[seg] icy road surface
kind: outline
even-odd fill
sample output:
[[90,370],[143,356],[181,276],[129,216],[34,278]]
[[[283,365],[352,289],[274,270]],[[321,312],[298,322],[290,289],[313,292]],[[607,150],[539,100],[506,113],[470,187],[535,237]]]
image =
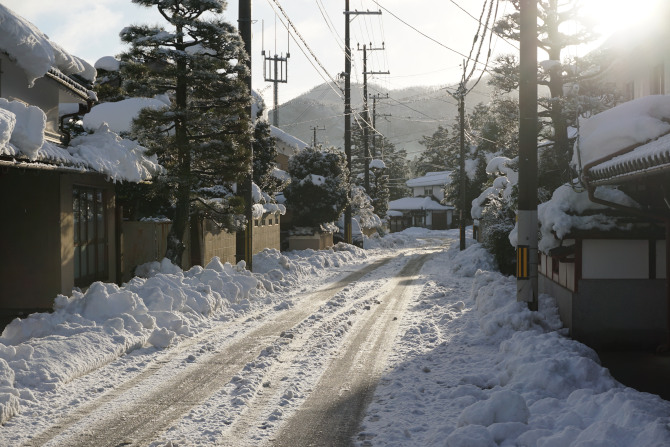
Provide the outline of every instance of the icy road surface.
[[[239,322],[222,321],[195,337],[169,349],[149,354],[130,355],[70,383],[54,395],[51,416],[23,414],[13,420],[34,433],[32,439],[23,441],[25,446],[144,446],[152,444],[250,446],[265,443],[286,446],[313,445],[346,445],[355,434],[364,410],[382,373],[401,318],[409,300],[421,290],[417,273],[438,247],[400,250],[395,256],[385,257],[313,290],[306,290],[294,297],[292,306],[279,312],[252,315]],[[39,427],[48,419],[52,425]]]

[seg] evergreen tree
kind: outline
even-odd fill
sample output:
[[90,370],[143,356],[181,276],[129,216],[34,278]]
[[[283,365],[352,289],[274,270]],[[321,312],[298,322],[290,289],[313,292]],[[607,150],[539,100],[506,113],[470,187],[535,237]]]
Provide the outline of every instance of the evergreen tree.
[[184,248],[183,241],[190,217],[195,213],[210,218],[223,227],[238,229],[241,222],[239,199],[231,198],[231,185],[249,172],[251,127],[246,110],[250,100],[243,77],[248,72],[243,62],[248,58],[236,27],[220,19],[226,2],[222,0],[132,0],[137,4],[147,7],[156,7],[166,23],[162,26],[134,25],[125,28],[120,34],[122,40],[130,45],[130,49],[121,56],[124,87],[130,95],[151,97],[157,94],[168,94],[172,103],[170,107],[158,110],[146,109],[141,111],[133,126],[133,135],[155,155],[168,172],[154,181],[157,193],[174,206],[171,213],[172,223],[165,257],[180,266]]
[[[573,125],[578,113],[577,109],[588,113],[583,107],[594,107],[601,110],[603,105],[586,98],[588,81],[598,75],[592,69],[599,64],[587,57],[579,61],[564,60],[563,55],[567,47],[584,44],[592,41],[597,37],[587,20],[580,12],[580,1],[538,0],[538,47],[546,53],[548,60],[541,62],[538,78],[538,84],[549,88],[549,96],[539,99],[540,110],[539,115],[547,124],[540,135],[554,143],[539,154],[540,186],[549,193],[573,177],[568,164],[572,154],[572,142],[568,134],[568,127]],[[508,92],[518,87],[518,58],[514,56],[503,56],[496,59],[491,84]],[[504,17],[494,28],[500,36],[519,41],[519,0],[507,0],[514,6],[515,12]],[[573,86],[581,87],[579,95],[581,99],[566,96],[565,91],[574,91]],[[611,96],[595,93],[602,98]]]
[[254,143],[253,174],[254,182],[263,192],[267,193],[270,197],[274,198],[277,192],[281,192],[289,182],[278,178],[274,175],[276,164],[277,149],[276,144],[276,138],[271,135],[270,126],[266,119],[257,118],[254,129]]
[[289,173],[291,177],[291,181],[284,191],[287,206],[293,213],[295,225],[302,227],[317,227],[337,220],[349,202],[348,191],[348,173],[345,155],[335,148],[317,148],[307,147],[289,159]]
[[416,170],[415,174],[419,177],[424,175],[428,172],[432,172],[443,171],[449,169],[447,162],[448,154],[449,133],[447,128],[441,126],[430,136],[422,136],[420,143],[426,148],[422,154],[418,157],[415,168]]
[[407,157],[407,153],[405,149],[396,149],[394,145],[384,138],[382,138],[382,159],[386,165],[385,173],[387,177],[389,200],[395,200],[406,197],[410,194],[410,189],[406,186],[406,182],[410,177],[410,166]]

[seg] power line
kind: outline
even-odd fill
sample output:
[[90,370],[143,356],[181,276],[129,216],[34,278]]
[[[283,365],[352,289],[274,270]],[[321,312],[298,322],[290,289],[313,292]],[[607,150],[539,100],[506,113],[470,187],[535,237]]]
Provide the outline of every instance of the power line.
[[438,45],[444,48],[465,58],[468,58],[468,56],[454,49],[449,47],[437,40],[421,31],[398,16],[383,6],[376,0],[372,0],[376,5],[387,12],[402,23],[404,24],[421,35],[432,41]]
[[[296,35],[298,36],[305,47],[309,52],[316,63],[320,66],[323,71],[330,79],[333,84],[337,85],[337,82],[330,74],[325,68],[321,62],[316,56],[310,47],[302,36],[299,32],[296,27],[286,13],[281,5],[278,0],[267,0],[275,11],[276,12],[274,7],[270,1],[274,2],[277,7],[281,12],[284,17],[293,30]],[[343,93],[342,89],[338,86],[339,92],[331,86],[332,89],[338,93],[338,97],[342,93]],[[294,39],[295,42],[295,36]]]

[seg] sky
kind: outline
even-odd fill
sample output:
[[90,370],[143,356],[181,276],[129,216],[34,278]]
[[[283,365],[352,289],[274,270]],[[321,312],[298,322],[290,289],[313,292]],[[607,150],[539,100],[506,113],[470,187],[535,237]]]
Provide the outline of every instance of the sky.
[[[391,72],[387,75],[370,75],[368,80],[390,90],[418,85],[440,86],[453,85],[461,79],[463,56],[469,52],[478,23],[474,18],[480,15],[485,0],[416,0],[411,2],[400,0],[350,0],[350,10],[367,11],[382,11],[382,15],[358,15],[351,18],[351,45],[353,50],[352,81],[362,82],[362,51],[356,51],[358,44],[385,50],[368,51],[368,71]],[[253,88],[261,92],[267,104],[272,105],[272,84],[264,81],[261,51],[265,49],[268,55],[290,53],[288,64],[288,83],[279,85],[279,104],[307,91],[344,71],[344,2],[331,0],[254,0],[252,4],[253,28]],[[3,0],[3,4],[34,23],[53,40],[70,52],[92,63],[100,57],[117,54],[125,49],[117,35],[123,27],[133,23],[160,23],[161,19],[155,10],[139,6],[128,0],[70,0],[65,9],[61,3],[44,0]],[[600,30],[606,34],[649,9],[641,7],[660,0],[639,0],[633,9],[627,0],[589,0],[585,2],[585,13],[593,17]],[[285,27],[286,19],[278,9],[279,4],[326,70],[321,69],[303,46],[293,31],[290,41]],[[495,36],[491,44],[494,54],[517,51],[510,44]],[[230,23],[237,22],[238,1],[230,1],[224,15]],[[500,2],[498,17],[512,10],[508,2]]]

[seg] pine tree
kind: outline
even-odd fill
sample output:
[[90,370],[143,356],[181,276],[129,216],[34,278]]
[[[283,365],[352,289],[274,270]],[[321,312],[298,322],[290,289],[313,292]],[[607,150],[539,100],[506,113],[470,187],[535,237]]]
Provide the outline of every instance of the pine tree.
[[448,156],[448,149],[449,133],[447,128],[441,126],[430,136],[422,136],[420,143],[426,148],[422,154],[418,157],[416,164],[416,170],[415,174],[420,177],[424,175],[428,172],[435,172],[447,170],[448,168],[447,160]]
[[[580,13],[580,1],[538,0],[538,47],[546,53],[548,60],[541,63],[537,84],[548,87],[550,96],[539,99],[540,110],[539,115],[548,125],[541,132],[541,137],[554,143],[539,154],[540,186],[550,192],[573,177],[568,165],[572,154],[572,142],[568,134],[568,127],[573,125],[578,113],[578,103],[585,107],[602,110],[604,104],[588,98],[588,80],[596,77],[593,67],[599,64],[587,57],[580,60],[564,60],[564,50],[571,46],[579,45],[593,41],[597,37],[586,17]],[[496,59],[491,83],[497,87],[508,92],[518,88],[518,58],[514,56],[502,56]],[[504,17],[495,27],[496,32],[503,37],[519,41],[519,0],[507,0],[514,6],[515,12]],[[573,86],[581,87],[579,95],[566,96],[566,90],[571,91]],[[608,102],[613,92],[606,94],[597,91],[592,93]],[[582,107],[581,112],[589,112]]]
[[134,96],[149,96],[166,93],[171,98],[172,106],[159,110],[144,109],[134,122],[133,133],[138,140],[156,154],[167,173],[156,180],[156,188],[164,199],[174,204],[171,228],[165,257],[181,266],[184,236],[192,213],[207,217],[224,227],[238,229],[240,222],[240,201],[231,197],[231,185],[250,171],[251,126],[246,111],[250,101],[242,76],[248,72],[243,62],[248,58],[236,28],[219,17],[225,6],[224,0],[132,0],[137,4],[147,7],[156,7],[165,21],[164,26],[133,25],[121,31],[121,39],[131,47],[121,56],[125,91]]
[[263,192],[267,193],[270,197],[274,198],[277,193],[282,191],[288,183],[287,180],[278,179],[274,174],[276,165],[277,150],[276,143],[276,138],[271,135],[270,126],[266,119],[257,118],[254,128],[254,145],[253,174],[254,182]]
[[320,149],[309,147],[292,156],[289,160],[289,173],[291,177],[291,182],[284,191],[287,207],[293,213],[295,225],[301,227],[317,227],[337,220],[349,202],[348,191],[348,171],[346,167],[346,160],[343,153],[332,147]]

